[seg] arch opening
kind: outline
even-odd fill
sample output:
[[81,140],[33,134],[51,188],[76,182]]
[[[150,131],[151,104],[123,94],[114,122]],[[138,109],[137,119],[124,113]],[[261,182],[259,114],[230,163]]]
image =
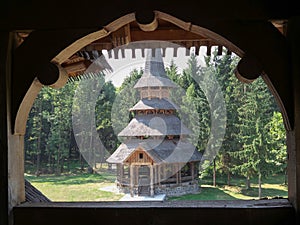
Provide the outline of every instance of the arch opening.
[[[75,42],[57,55],[57,56],[53,58],[52,62],[57,63],[61,65],[66,65],[66,61],[69,59],[82,49],[86,50],[88,48],[87,45],[91,43],[104,38],[116,31],[119,31],[119,29],[124,28],[124,32],[126,33],[126,25],[134,21],[135,19],[134,14],[129,14],[107,26],[103,29],[98,32],[89,35]],[[208,37],[215,41],[218,46],[223,46],[227,48],[229,52],[233,52],[240,56],[243,56],[244,52],[225,39],[208,30],[189,23],[186,23],[161,12],[155,12],[155,14],[158,19],[167,21],[173,23],[181,28],[186,31],[199,35]],[[119,44],[124,44],[123,39],[115,35],[115,45],[117,46],[119,40]],[[207,53],[211,55],[211,45],[207,45]],[[119,52],[110,51],[114,53],[114,57],[119,57]],[[187,46],[194,43],[186,43],[186,47]],[[76,79],[75,75],[72,79]],[[121,58],[123,53],[121,51]],[[194,45],[189,47],[195,47]],[[109,70],[111,68],[105,68]],[[286,116],[284,120],[287,120]],[[18,123],[15,124],[18,126]]]

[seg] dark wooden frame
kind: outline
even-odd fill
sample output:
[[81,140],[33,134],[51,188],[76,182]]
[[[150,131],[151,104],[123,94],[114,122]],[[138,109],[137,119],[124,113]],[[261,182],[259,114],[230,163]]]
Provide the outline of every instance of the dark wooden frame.
[[199,224],[222,225],[228,224],[235,225],[239,225],[243,224],[247,225],[254,224],[264,225],[283,224],[294,224],[294,212],[292,207],[287,200],[283,199],[277,200],[245,201],[186,201],[162,203],[158,202],[116,202],[94,203],[55,203],[41,204],[43,203],[30,204],[26,203],[19,206],[14,209],[14,225],[26,225],[41,224],[45,225],[62,224],[109,224],[113,225],[118,224],[130,225],[135,224],[162,224],[166,225],[183,224]]
[[[29,3],[21,3],[19,8],[16,0],[8,4],[7,1],[1,2],[0,31],[0,76],[0,105],[1,109],[0,118],[1,123],[0,136],[0,163],[1,167],[0,178],[0,224],[8,224],[9,218],[13,218],[13,224],[105,224],[133,223],[154,224],[172,224],[203,223],[212,224],[212,220],[219,224],[295,224],[299,222],[300,194],[300,95],[299,87],[300,81],[300,54],[300,15],[297,7],[291,2],[283,2],[276,4],[271,1],[264,1],[242,2],[237,0],[212,2],[208,1],[201,3],[201,14],[197,9],[198,1],[176,3],[172,1],[152,1],[146,5],[137,1],[111,1],[104,4],[99,1],[92,6],[80,4],[73,8],[76,12],[69,11],[70,4],[61,0],[57,6],[53,1],[38,2],[34,0]],[[127,206],[109,206],[105,203],[81,203],[23,204],[15,207],[13,212],[8,210],[8,177],[7,162],[8,158],[7,119],[13,119],[24,93],[33,79],[32,71],[28,66],[28,61],[20,62],[24,77],[11,77],[11,31],[18,29],[35,29],[40,35],[39,44],[50,45],[50,49],[43,49],[43,57],[36,59],[35,63],[43,65],[50,61],[58,49],[68,45],[75,39],[94,30],[100,25],[107,24],[114,19],[132,11],[137,11],[141,15],[144,9],[148,12],[155,9],[169,13],[182,19],[210,29],[227,38],[245,51],[258,57],[264,66],[270,81],[281,98],[289,121],[287,134],[288,138],[288,165],[289,199],[285,200],[284,207],[272,199],[267,205],[260,201],[258,207],[248,202],[242,202],[234,207],[234,203],[209,202],[201,206],[197,204],[193,206],[185,203],[177,207],[167,206],[143,206],[143,204]],[[286,32],[286,37],[281,36],[271,25],[268,20],[283,19],[287,21]],[[89,12],[89,24],[81,17],[71,16]],[[37,45],[30,48],[32,56],[39,51]],[[8,112],[6,107],[8,102],[13,110]],[[15,86],[11,86],[10,80],[14,81]],[[74,20],[67,20],[68,16]],[[98,9],[102,10],[100,14]]]

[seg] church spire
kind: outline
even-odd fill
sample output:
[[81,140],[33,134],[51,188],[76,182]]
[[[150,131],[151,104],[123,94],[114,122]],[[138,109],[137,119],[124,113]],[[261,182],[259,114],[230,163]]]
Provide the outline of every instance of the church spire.
[[173,88],[177,86],[167,77],[161,52],[161,48],[157,48],[155,49],[154,50],[155,55],[151,54],[153,53],[152,49],[146,49],[146,59],[144,72],[142,76],[138,81],[134,87],[138,89],[146,87],[156,87]]
[[146,55],[145,70],[143,76],[150,76],[163,77],[167,78],[164,66],[164,64],[160,48],[156,48],[153,52],[152,49],[146,49],[147,53]]

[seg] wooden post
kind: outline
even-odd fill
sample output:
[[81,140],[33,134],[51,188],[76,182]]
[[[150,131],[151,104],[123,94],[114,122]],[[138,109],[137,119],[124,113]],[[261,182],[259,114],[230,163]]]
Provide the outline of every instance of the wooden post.
[[138,185],[139,183],[139,172],[140,166],[135,166],[135,181],[134,185]]
[[158,165],[158,185],[161,185],[161,165]]
[[8,173],[7,166],[8,154],[7,131],[8,131],[7,124],[7,95],[8,91],[10,91],[7,85],[7,80],[9,76],[7,66],[11,66],[8,61],[8,57],[10,54],[10,44],[11,34],[8,32],[0,32],[0,49],[2,49],[0,52],[0,109],[1,107],[0,114],[0,122],[1,126],[0,127],[0,200],[1,198],[0,205],[0,224],[8,224],[8,191],[7,189],[8,185]]
[[163,180],[167,180],[167,173],[166,168],[166,164],[163,164]]
[[178,170],[179,184],[183,183],[182,182],[181,179],[181,166],[182,165],[178,164]]
[[154,173],[153,171],[154,175],[154,186],[157,182],[157,171],[156,167],[157,169],[156,165],[153,165]]
[[299,76],[300,72],[300,67],[299,62],[300,58],[299,54],[300,50],[300,32],[299,28],[300,24],[300,15],[289,20],[287,28],[287,39],[290,47],[291,57],[291,66],[292,64],[291,72],[293,84],[294,104],[294,129],[287,132],[288,170],[288,197],[290,201],[296,210],[297,220],[299,224],[300,218],[300,93],[299,89],[300,85],[300,80]]
[[132,198],[134,195],[134,189],[133,191],[134,185],[134,167],[131,163],[130,168],[130,194]]
[[121,164],[120,169],[120,175],[122,179],[124,176],[124,164]]
[[[7,135],[7,166],[8,178],[7,176],[8,182],[8,186],[6,191],[8,191],[8,208],[9,214],[11,214],[12,208],[20,203],[25,201],[25,191],[24,168],[24,134],[16,135],[13,134],[14,126],[14,119],[12,111],[12,101],[11,96],[12,80],[8,79],[6,81],[6,86],[9,91],[6,93],[7,105],[7,118],[6,116],[7,122],[7,131],[6,129]],[[9,51],[5,62],[8,63],[9,67],[6,67],[7,71],[7,75],[10,75],[11,71],[10,72],[11,64],[9,55]]]
[[154,176],[153,165],[150,165],[150,196],[153,197],[154,195]]
[[194,162],[191,162],[190,165],[191,174],[192,178],[192,182],[194,179],[194,171],[195,173],[194,168]]
[[179,184],[179,165],[180,164],[176,163],[173,168],[175,168],[176,174],[176,184]]

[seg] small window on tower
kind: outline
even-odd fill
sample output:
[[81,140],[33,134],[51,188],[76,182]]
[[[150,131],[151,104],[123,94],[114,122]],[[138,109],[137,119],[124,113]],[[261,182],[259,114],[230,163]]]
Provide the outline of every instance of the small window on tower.
[[143,153],[139,153],[139,159],[143,159]]

